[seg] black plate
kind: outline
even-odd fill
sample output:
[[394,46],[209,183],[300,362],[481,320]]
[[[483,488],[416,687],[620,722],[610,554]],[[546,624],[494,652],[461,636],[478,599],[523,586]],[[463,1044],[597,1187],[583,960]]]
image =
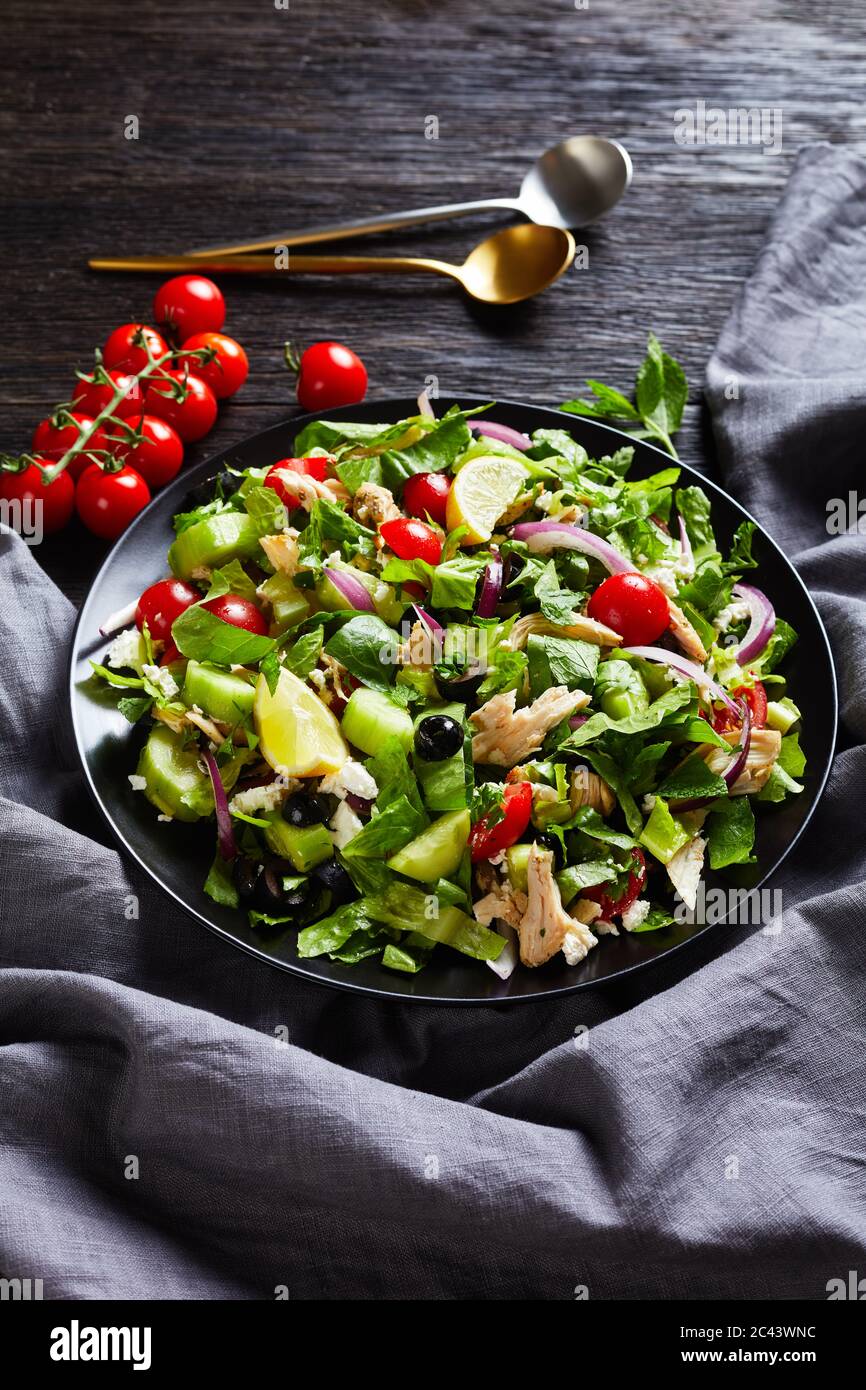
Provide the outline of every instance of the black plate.
[[[70,699],[75,738],[90,790],[119,842],[172,898],[212,931],[265,961],[323,984],[368,993],[429,1002],[484,1003],[532,999],[586,988],[652,962],[709,929],[701,923],[679,925],[651,933],[604,938],[581,965],[569,968],[560,955],[539,970],[519,969],[504,983],[485,966],[441,948],[417,977],[386,970],[373,960],[348,967],[324,959],[298,960],[292,933],[268,946],[249,928],[242,912],[219,907],[203,894],[202,885],[214,852],[214,827],[159,822],[150,804],[130,787],[126,776],[135,769],[142,731],[129,725],[115,709],[113,698],[100,698],[89,678],[89,658],[100,659],[108,644],[97,633],[103,619],[135,600],[144,587],[166,574],[166,551],[173,534],[171,519],[191,486],[215,474],[222,465],[264,466],[290,454],[293,438],[310,417],[300,417],[268,429],[176,478],[133,523],[108,555],[86,599],[73,636],[70,672]],[[760,528],[755,545],[761,584],[800,637],[785,665],[791,694],[803,712],[802,745],[809,761],[804,793],[780,806],[758,807],[757,863],[739,872],[705,876],[706,886],[760,888],[800,837],[822,793],[832,761],[837,721],[836,683],[828,641],[821,620],[799,576],[776,544]],[[593,456],[600,457],[631,441],[620,432],[590,420],[539,407],[499,401],[494,417],[520,430],[565,427]],[[684,465],[685,480],[699,482],[712,497],[714,529],[724,545],[747,513],[723,491]],[[392,422],[417,412],[413,399],[385,399],[329,412],[329,417]],[[666,453],[638,441],[633,476],[644,476],[671,462]],[[485,404],[483,399],[463,397],[460,407]],[[451,398],[437,401],[438,414],[456,403]]]

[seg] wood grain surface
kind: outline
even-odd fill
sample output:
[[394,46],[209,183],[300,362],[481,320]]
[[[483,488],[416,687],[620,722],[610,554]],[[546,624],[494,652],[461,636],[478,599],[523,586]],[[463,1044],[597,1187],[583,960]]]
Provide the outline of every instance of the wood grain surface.
[[[287,0],[233,0],[213,6],[186,0],[93,1],[85,8],[39,0],[5,0],[3,26],[2,448],[28,448],[33,424],[70,393],[73,372],[117,323],[146,317],[158,277],[97,276],[84,268],[88,254],[181,250],[187,246],[437,201],[516,193],[522,174],[541,149],[571,133],[597,132],[624,140],[636,171],[630,194],[606,221],[577,238],[589,247],[589,264],[530,304],[498,312],[471,305],[447,281],[381,280],[222,281],[230,305],[227,328],[248,347],[252,368],[248,383],[190,459],[201,458],[287,416],[296,408],[280,345],[334,337],[355,347],[368,363],[371,396],[414,393],[432,373],[444,392],[472,391],[554,405],[576,394],[587,374],[628,389],[649,327],[685,365],[693,391],[680,446],[686,461],[713,467],[699,396],[706,358],[758,248],[798,149],[809,142],[862,140],[865,12],[861,0],[655,4],[642,0],[507,0],[483,5],[469,0]],[[684,149],[674,141],[674,112],[701,100],[715,107],[758,106],[782,110],[783,149],[776,155],[748,145]],[[364,241],[364,248],[436,254],[457,260],[504,217],[488,216]],[[71,599],[79,601],[105,549],[75,525],[36,553]],[[139,139],[125,139],[125,117],[138,117]],[[438,140],[425,138],[431,115],[438,119]]]

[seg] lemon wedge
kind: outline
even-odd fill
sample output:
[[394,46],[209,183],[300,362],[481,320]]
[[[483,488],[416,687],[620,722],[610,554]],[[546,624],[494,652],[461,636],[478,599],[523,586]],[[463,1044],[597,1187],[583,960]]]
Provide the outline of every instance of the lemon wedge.
[[260,753],[278,774],[295,777],[319,776],[338,771],[348,759],[349,753],[336,719],[327,707],[302,680],[284,668],[272,695],[265,676],[260,674],[256,687],[253,715],[255,728],[260,740]]
[[473,459],[457,472],[447,502],[446,518],[449,531],[465,525],[469,529],[464,543],[475,544],[489,540],[497,521],[515,500],[528,475],[519,461],[503,455],[482,455]]

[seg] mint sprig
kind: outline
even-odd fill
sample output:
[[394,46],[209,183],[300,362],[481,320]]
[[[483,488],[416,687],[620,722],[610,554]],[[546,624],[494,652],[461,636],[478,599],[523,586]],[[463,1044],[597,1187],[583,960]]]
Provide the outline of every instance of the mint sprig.
[[654,439],[675,458],[679,458],[671,438],[681,425],[684,408],[688,398],[688,388],[685,373],[677,361],[664,351],[656,335],[650,331],[648,336],[647,353],[637,372],[634,403],[619,391],[591,378],[585,381],[595,399],[591,401],[577,399],[563,403],[562,410],[580,415],[617,422],[624,425],[639,424],[641,428],[626,428],[634,438]]

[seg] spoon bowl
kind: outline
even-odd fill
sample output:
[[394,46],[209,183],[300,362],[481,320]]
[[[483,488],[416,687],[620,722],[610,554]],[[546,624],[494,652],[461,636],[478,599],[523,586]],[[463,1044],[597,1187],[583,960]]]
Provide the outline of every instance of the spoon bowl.
[[541,226],[531,222],[508,227],[479,243],[468,256],[460,270],[460,280],[469,295],[480,302],[503,305],[516,303],[532,297],[548,287],[568,269],[575,255],[575,241],[567,230],[554,226]]
[[617,141],[593,136],[580,136],[567,139],[545,151],[525,176],[519,198],[520,210],[535,222],[558,228],[583,227],[595,222],[613,207],[628,189],[632,176],[632,163],[627,151]]

